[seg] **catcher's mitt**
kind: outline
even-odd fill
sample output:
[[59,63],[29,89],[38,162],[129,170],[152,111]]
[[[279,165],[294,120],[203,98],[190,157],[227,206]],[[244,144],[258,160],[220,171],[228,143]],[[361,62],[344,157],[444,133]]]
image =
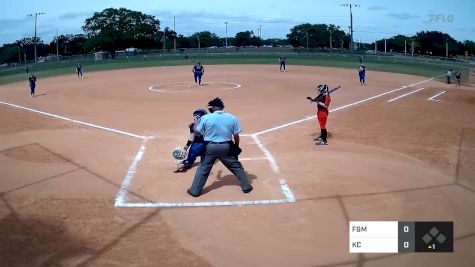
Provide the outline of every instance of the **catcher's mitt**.
[[178,160],[184,160],[186,157],[187,151],[183,148],[178,147],[176,148],[172,151],[172,154],[173,158],[174,158]]

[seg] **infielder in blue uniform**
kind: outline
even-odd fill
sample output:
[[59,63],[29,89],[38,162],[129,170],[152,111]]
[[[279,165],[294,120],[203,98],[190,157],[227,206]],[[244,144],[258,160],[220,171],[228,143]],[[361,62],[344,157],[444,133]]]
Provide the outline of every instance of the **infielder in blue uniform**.
[[204,139],[201,133],[196,131],[196,127],[200,120],[202,116],[206,115],[207,111],[203,109],[198,109],[193,112],[194,122],[189,125],[190,136],[184,148],[185,151],[188,150],[188,154],[187,158],[178,164],[175,171],[176,172],[184,171],[192,167],[198,156],[202,156],[202,154],[204,147]]
[[365,79],[366,71],[366,67],[364,65],[360,65],[358,69],[360,83],[361,85],[365,85]]
[[82,64],[81,66],[81,64],[77,64],[76,69],[78,77],[79,78],[83,78]]
[[280,66],[280,70],[281,72],[285,72],[286,70],[286,58],[282,56],[280,57],[279,58]]
[[34,97],[35,96],[36,80],[37,80],[35,76],[32,73],[29,78],[30,93],[30,97]]
[[192,72],[194,73],[194,77],[195,83],[197,83],[200,87],[201,85],[201,81],[202,77],[204,74],[204,68],[199,61],[193,68]]

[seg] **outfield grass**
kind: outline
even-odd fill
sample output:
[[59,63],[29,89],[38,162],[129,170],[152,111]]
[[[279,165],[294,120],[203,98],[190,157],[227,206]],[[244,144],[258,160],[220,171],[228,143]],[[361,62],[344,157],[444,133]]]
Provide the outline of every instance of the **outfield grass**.
[[[187,60],[182,57],[170,56],[148,55],[144,61],[143,56],[137,56],[112,60],[105,60],[96,62],[90,61],[80,61],[86,72],[101,71],[130,68],[152,67],[165,66],[194,65],[196,61],[201,61],[203,65],[232,64],[274,64],[278,69],[278,58],[274,55],[244,54],[199,54],[192,56]],[[428,77],[433,77],[442,75],[446,73],[449,67],[457,71],[457,67],[439,64],[430,64],[414,62],[403,62],[397,61],[383,57],[376,57],[365,57],[365,64],[369,71],[373,70],[406,74]],[[357,69],[359,64],[357,55],[345,56],[333,56],[314,54],[309,54],[305,55],[290,55],[286,56],[288,66],[295,65],[322,66]],[[61,61],[59,62],[50,62],[46,64],[40,64],[32,65],[31,71],[39,78],[62,75],[75,75],[75,71],[76,61]],[[26,81],[27,77],[23,67],[14,68],[0,71],[0,84],[3,84],[20,81]],[[468,77],[468,69],[460,68],[463,72],[464,77]]]

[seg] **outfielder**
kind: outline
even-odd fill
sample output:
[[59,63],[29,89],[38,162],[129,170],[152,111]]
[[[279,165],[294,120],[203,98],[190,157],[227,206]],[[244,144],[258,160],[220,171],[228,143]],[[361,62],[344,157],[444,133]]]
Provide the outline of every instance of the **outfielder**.
[[196,84],[201,87],[201,81],[202,77],[204,74],[204,68],[199,61],[193,68],[192,72],[194,73],[194,79]]
[[179,172],[184,171],[190,168],[195,162],[197,157],[202,155],[203,150],[204,146],[204,140],[202,134],[196,131],[196,127],[200,121],[201,117],[207,114],[207,111],[204,109],[198,109],[193,112],[194,120],[189,126],[190,135],[188,140],[183,150],[186,151],[188,150],[188,154],[187,158],[179,163],[176,167],[175,172]]
[[[329,112],[328,110],[331,100],[329,88],[326,84],[320,84],[317,88],[319,95],[314,98],[308,97],[306,98],[312,102],[317,102],[317,116],[321,130],[321,134],[320,137],[314,139],[316,145],[328,145],[327,139],[327,135],[326,124]],[[341,87],[337,87],[333,89],[330,91],[333,92]]]

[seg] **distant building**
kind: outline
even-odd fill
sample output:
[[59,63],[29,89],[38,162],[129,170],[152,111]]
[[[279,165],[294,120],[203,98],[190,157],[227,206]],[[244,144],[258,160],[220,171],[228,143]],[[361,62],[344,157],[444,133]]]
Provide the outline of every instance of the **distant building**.
[[110,53],[105,51],[98,51],[100,52],[95,52],[94,55],[94,60],[97,61],[107,59],[111,58],[110,57]]

